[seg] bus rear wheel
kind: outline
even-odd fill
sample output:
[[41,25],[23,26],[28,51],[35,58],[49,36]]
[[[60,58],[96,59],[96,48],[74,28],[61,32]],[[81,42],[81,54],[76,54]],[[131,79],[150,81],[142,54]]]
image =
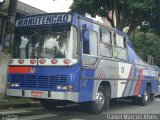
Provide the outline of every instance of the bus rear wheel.
[[150,91],[150,87],[148,86],[147,86],[144,93],[141,95],[142,96],[138,98],[138,104],[142,106],[144,106],[148,104],[150,100],[150,95],[151,95]]
[[55,109],[57,105],[56,102],[57,101],[53,101],[41,100],[40,102],[42,106],[46,109]]
[[96,94],[96,100],[88,103],[89,111],[94,114],[96,114],[100,113],[104,110],[109,108],[110,102],[110,87],[104,88],[103,86],[99,86],[98,90]]

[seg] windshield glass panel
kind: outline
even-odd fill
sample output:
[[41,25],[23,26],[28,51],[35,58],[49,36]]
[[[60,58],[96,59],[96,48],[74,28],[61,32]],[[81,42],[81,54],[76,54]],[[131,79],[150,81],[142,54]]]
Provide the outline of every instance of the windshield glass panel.
[[55,28],[57,27],[47,29],[43,28],[39,29],[25,29],[16,31],[13,47],[13,58],[34,59],[32,58],[50,58],[48,59],[57,58],[75,58],[75,57],[77,53],[77,46],[76,48],[77,42],[77,31],[75,27],[72,27],[64,26]]

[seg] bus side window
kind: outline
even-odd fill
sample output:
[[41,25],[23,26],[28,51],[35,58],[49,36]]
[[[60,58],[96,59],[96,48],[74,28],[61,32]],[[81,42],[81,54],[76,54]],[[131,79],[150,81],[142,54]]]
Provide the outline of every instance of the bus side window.
[[90,50],[89,41],[89,30],[85,29],[82,30],[83,42],[83,54],[90,54]]
[[82,30],[83,42],[83,54],[87,54],[95,56],[97,56],[98,50],[97,52],[97,47],[98,41],[97,32],[85,29]]
[[98,50],[97,52],[98,48],[98,36],[97,32],[85,29],[82,29],[83,46],[83,64],[84,66],[88,66],[92,67],[95,66],[98,58],[97,55],[98,57]]
[[126,43],[126,38],[118,34],[114,34],[114,45],[115,43],[114,52],[114,57],[115,59],[128,60],[127,54]]
[[112,35],[110,31],[103,29],[101,29],[100,32],[100,55],[104,57],[112,57],[112,40],[111,37],[112,39],[111,35]]

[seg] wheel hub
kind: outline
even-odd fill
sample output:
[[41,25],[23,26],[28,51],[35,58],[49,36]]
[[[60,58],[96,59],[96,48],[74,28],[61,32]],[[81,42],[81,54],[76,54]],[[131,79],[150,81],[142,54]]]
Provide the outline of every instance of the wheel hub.
[[145,101],[148,101],[148,95],[145,91],[144,96]]
[[96,102],[95,100],[97,108],[100,109],[102,108],[105,102],[105,98],[104,94],[100,91],[98,91],[96,95]]

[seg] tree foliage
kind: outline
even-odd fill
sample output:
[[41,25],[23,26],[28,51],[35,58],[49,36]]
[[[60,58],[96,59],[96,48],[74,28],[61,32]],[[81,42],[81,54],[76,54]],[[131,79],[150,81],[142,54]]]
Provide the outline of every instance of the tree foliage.
[[[149,29],[146,33],[146,31],[141,31],[140,29],[136,29],[134,34],[135,34],[134,40],[132,39],[133,44],[135,48],[135,49],[138,54],[143,60],[147,62],[148,60],[148,55],[150,55],[154,57],[154,61],[155,65],[156,65],[160,66],[160,49],[159,51],[160,45],[160,36],[153,32],[155,31],[153,29]],[[130,36],[133,38],[132,33]]]
[[159,35],[160,35],[160,14],[159,12],[159,16],[155,17],[150,23],[150,27],[153,29],[153,33],[154,32]]
[[[101,17],[105,18],[110,22],[112,27],[117,28],[122,30],[124,27],[129,26],[129,29],[128,34],[129,34],[138,26],[144,21],[150,21],[157,16],[158,11],[160,6],[160,0],[73,0],[73,3],[70,8],[71,8],[71,11],[73,11],[77,12],[81,14],[86,14],[86,13],[94,17],[97,15]],[[114,19],[114,14],[116,17],[116,19]]]

